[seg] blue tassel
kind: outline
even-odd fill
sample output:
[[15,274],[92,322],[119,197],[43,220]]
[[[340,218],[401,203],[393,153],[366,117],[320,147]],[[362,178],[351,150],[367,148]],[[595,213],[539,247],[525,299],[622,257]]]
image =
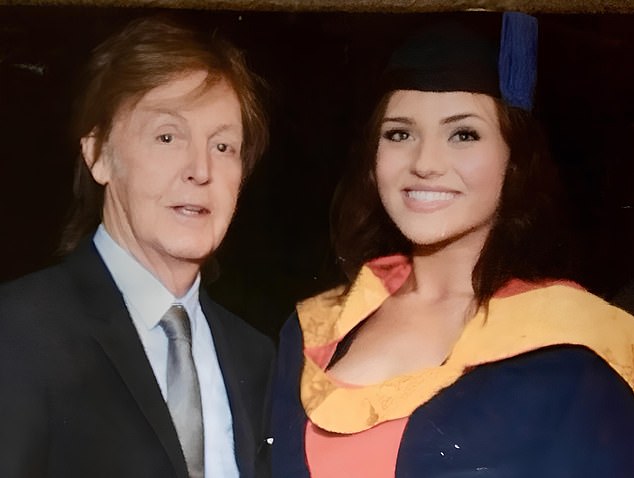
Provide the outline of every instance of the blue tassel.
[[534,93],[537,75],[537,53],[538,23],[536,18],[519,12],[505,12],[503,16],[499,58],[498,63],[501,96],[507,104],[521,108],[528,111],[532,110]]

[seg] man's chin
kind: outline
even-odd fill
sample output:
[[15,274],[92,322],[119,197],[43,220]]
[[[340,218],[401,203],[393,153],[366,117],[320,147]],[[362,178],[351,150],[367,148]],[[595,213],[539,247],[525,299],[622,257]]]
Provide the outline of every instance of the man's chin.
[[201,265],[205,263],[215,250],[215,248],[183,245],[178,245],[166,250],[171,259],[171,260],[185,264],[194,264]]

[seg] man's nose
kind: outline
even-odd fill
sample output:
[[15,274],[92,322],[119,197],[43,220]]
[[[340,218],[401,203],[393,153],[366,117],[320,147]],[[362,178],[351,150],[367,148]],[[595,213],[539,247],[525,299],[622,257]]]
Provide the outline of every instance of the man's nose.
[[184,179],[187,181],[191,181],[197,184],[207,184],[211,179],[210,171],[211,169],[211,156],[207,149],[207,145],[198,145],[193,143],[188,147],[187,160],[187,164],[184,173]]

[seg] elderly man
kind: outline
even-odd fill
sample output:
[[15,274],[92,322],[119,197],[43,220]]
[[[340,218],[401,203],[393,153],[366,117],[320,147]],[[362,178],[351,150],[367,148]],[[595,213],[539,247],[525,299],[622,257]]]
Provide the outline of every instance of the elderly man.
[[241,186],[266,144],[266,125],[252,77],[238,51],[218,38],[201,38],[191,31],[161,20],[149,19],[134,22],[94,50],[87,71],[86,90],[77,106],[77,131],[82,153],[76,179],[77,208],[65,234],[64,246],[71,251],[62,264],[0,287],[0,477],[26,477],[223,477],[257,477],[266,475],[265,398],[274,350],[270,341],[211,300],[200,287],[200,267],[220,244],[232,218]]

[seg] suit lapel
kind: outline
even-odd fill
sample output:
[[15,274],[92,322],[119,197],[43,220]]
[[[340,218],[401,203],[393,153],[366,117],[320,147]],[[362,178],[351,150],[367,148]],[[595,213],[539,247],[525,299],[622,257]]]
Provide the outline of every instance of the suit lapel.
[[187,478],[186,466],[179,442],[167,408],[142,345],[120,293],[91,241],[87,241],[68,257],[66,264],[71,273],[76,279],[80,299],[84,302],[86,313],[86,325],[89,331],[99,343],[117,370],[165,449],[174,467],[177,477]]
[[240,359],[235,356],[236,344],[231,341],[230,332],[225,321],[233,319],[227,316],[226,311],[215,304],[208,296],[205,291],[201,289],[200,294],[201,307],[210,327],[218,360],[225,384],[232,414],[236,459],[241,478],[253,478],[255,472],[253,459],[255,455],[254,430],[243,402],[243,393],[240,386],[240,379],[243,375]]

